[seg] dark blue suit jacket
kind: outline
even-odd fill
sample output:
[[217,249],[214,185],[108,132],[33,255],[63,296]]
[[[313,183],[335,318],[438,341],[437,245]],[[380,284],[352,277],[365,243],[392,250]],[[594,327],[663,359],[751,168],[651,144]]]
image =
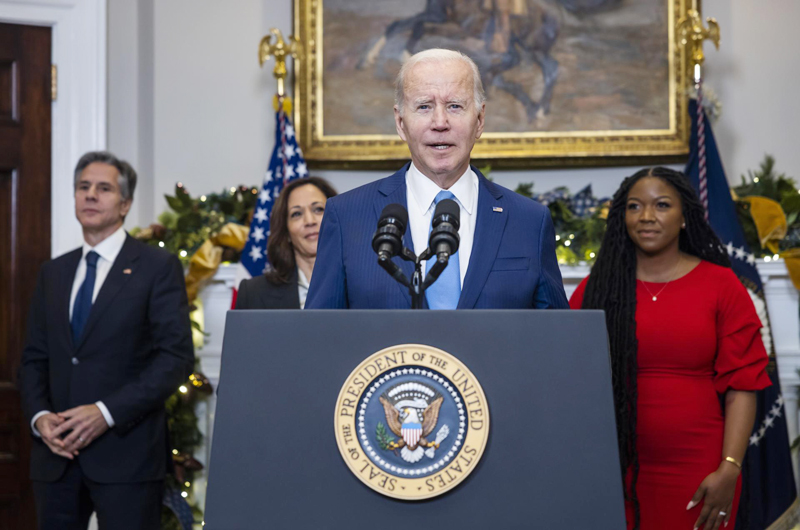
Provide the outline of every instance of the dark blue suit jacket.
[[[476,224],[472,252],[457,309],[505,309],[546,308],[569,309],[555,253],[555,235],[549,211],[546,207],[489,181],[473,166],[479,180],[479,192]],[[405,176],[409,163],[403,168],[390,177],[366,185],[328,200],[321,228],[317,257],[305,309],[351,308],[356,309],[406,309],[411,307],[411,299],[407,289],[398,283],[378,265],[377,257],[370,244],[380,213],[390,203],[407,205]],[[413,272],[413,264],[394,257],[409,279]],[[404,237],[405,247],[413,248],[409,226]],[[425,249],[413,249],[418,253]]]
[[[143,482],[163,479],[171,461],[164,402],[188,377],[195,365],[187,298],[181,264],[176,257],[127,236],[94,302],[82,336],[74,342],[70,329],[69,306],[74,277],[83,252],[80,248],[44,264],[41,269],[28,320],[28,335],[19,370],[19,380],[22,408],[28,423],[37,412],[44,410],[59,412],[77,406],[103,401],[116,424],[82,450],[77,459],[83,473],[93,481],[103,483]],[[52,453],[40,438],[33,438],[31,453],[31,480],[52,482],[60,480],[69,460]]]

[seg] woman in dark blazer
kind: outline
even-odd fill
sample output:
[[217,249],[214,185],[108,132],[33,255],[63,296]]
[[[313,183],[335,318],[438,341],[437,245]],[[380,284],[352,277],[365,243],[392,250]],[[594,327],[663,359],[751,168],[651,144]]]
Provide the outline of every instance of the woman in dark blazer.
[[303,309],[316,257],[319,230],[327,199],[336,195],[334,188],[325,180],[319,177],[309,177],[293,181],[285,186],[275,203],[270,220],[270,235],[266,246],[270,265],[263,275],[242,281],[239,287],[235,309]]

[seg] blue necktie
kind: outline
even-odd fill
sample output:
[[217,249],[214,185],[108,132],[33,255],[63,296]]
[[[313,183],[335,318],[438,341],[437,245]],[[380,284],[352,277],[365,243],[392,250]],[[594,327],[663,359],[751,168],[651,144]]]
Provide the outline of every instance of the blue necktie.
[[80,287],[74,302],[71,325],[73,341],[77,342],[81,335],[89,316],[92,305],[92,301],[96,276],[97,264],[99,256],[95,251],[90,251],[86,256],[86,275],[84,280]]
[[[459,257],[458,252],[450,256],[448,264],[437,279],[426,291],[426,296],[428,303],[429,309],[456,309],[460,296],[461,291]],[[434,200],[435,205],[445,199],[454,199],[455,197],[451,192],[443,190],[438,193]],[[432,265],[435,256],[429,262],[428,270]],[[429,230],[429,234],[432,228],[432,224]]]

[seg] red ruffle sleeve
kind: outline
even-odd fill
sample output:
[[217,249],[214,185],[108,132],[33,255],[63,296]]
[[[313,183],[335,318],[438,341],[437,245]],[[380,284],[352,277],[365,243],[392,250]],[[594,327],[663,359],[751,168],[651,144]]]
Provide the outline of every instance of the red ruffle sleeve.
[[720,277],[717,317],[717,353],[714,366],[715,373],[714,384],[716,391],[721,394],[730,389],[749,391],[760,390],[769,386],[771,382],[766,372],[768,357],[761,336],[761,322],[748,292],[732,271],[728,269]]

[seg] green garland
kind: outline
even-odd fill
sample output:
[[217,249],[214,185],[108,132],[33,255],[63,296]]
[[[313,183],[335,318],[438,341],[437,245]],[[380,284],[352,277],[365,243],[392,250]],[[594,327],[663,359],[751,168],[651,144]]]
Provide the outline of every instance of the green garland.
[[[178,183],[172,196],[165,196],[170,209],[159,216],[158,222],[143,229],[132,229],[131,234],[149,244],[159,246],[178,256],[185,265],[193,253],[202,243],[230,221],[248,226],[257,200],[258,188],[245,186],[232,187],[215,194],[192,197],[182,184]],[[608,202],[603,202],[580,217],[573,208],[574,196],[565,188],[557,188],[547,194],[555,197],[548,204],[557,237],[556,253],[560,264],[575,265],[582,263],[593,263],[604,234]],[[800,196],[795,180],[775,171],[775,159],[767,154],[759,169],[741,177],[743,183],[733,188],[738,197],[758,195],[770,198],[780,203],[787,215],[788,235],[781,243],[781,249],[800,247]],[[735,203],[750,249],[759,257],[771,256],[770,251],[761,248],[755,226],[749,213],[749,203],[740,200]],[[515,191],[523,196],[534,198],[533,183],[521,183]],[[225,248],[222,261],[239,262],[239,252]],[[482,169],[487,175],[492,169],[488,167]]]
[[[546,196],[550,199],[547,204],[552,217],[556,234],[556,251],[559,264],[574,265],[584,263],[593,264],[605,231],[605,219],[609,203],[601,200],[596,208],[590,208],[584,216],[579,216],[572,207],[576,197],[565,188],[557,188],[537,198]],[[775,171],[775,159],[767,154],[757,171],[748,171],[747,176],[741,175],[741,185],[732,188],[738,198],[756,195],[772,199],[780,203],[787,217],[787,235],[780,243],[780,250],[800,248],[800,191],[795,180]],[[772,258],[772,252],[761,247],[756,228],[750,213],[748,202],[739,199],[735,201],[739,220],[743,228],[747,242],[752,252],[759,258]],[[515,191],[523,196],[534,198],[532,183],[519,184]]]
[[[572,206],[575,201],[575,196],[571,195],[566,187],[561,187],[536,198],[548,197],[547,205],[552,218],[556,235],[556,253],[559,264],[566,265],[577,265],[581,263],[593,263],[600,246],[605,230],[605,218],[607,214],[608,205],[607,201],[599,201],[592,197],[598,204],[579,215]],[[519,194],[534,199],[533,183],[519,184],[515,191]]]
[[[257,201],[258,188],[245,186],[233,187],[224,190],[220,193],[192,197],[182,184],[178,183],[175,188],[175,196],[164,195],[171,210],[163,212],[158,218],[158,222],[144,228],[133,228],[131,235],[150,245],[160,247],[178,256],[185,266],[197,249],[208,239],[219,231],[221,227],[231,222],[249,226],[251,217]],[[240,253],[227,247],[223,254],[223,261],[238,262]]]
[[[741,184],[732,189],[738,197],[761,196],[774,200],[780,204],[787,218],[787,236],[779,243],[780,251],[800,247],[800,191],[795,180],[783,173],[777,173],[775,169],[775,158],[766,154],[757,171],[748,171],[747,177],[741,175]],[[757,257],[771,257],[773,252],[761,247],[756,227],[749,212],[750,204],[739,199],[736,203],[738,216],[751,250]]]

